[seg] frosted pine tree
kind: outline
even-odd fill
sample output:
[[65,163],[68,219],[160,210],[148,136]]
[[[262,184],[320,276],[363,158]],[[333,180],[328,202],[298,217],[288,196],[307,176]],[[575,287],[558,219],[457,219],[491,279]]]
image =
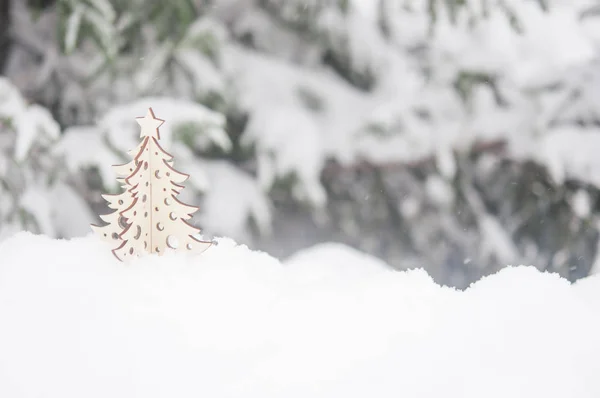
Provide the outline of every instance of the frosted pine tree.
[[129,207],[121,213],[126,220],[127,226],[120,235],[123,243],[112,252],[121,260],[147,253],[157,253],[161,256],[169,248],[178,251],[201,253],[211,246],[212,242],[200,240],[193,236],[201,231],[185,221],[199,208],[184,204],[176,198],[184,187],[180,185],[190,176],[179,172],[172,167],[173,157],[158,144],[160,139],[159,128],[165,121],[155,118],[153,111],[149,109],[146,117],[136,119],[141,127],[141,147],[134,160],[137,167],[125,180],[133,201]]

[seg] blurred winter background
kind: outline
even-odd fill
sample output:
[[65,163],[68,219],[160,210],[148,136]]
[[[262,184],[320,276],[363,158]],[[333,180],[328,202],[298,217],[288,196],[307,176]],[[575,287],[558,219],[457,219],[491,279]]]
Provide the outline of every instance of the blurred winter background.
[[175,167],[192,175],[182,198],[202,207],[195,221],[207,236],[226,236],[281,258],[321,242],[340,242],[379,257],[398,269],[424,267],[437,282],[460,288],[509,264],[531,264],[573,280],[593,273],[598,257],[600,211],[600,0],[0,0],[0,241],[22,229],[59,238],[87,235],[98,214],[109,213],[100,194],[120,190],[110,166],[126,162],[139,137],[135,117],[144,115],[149,105],[166,123],[161,130],[166,148],[175,155]]

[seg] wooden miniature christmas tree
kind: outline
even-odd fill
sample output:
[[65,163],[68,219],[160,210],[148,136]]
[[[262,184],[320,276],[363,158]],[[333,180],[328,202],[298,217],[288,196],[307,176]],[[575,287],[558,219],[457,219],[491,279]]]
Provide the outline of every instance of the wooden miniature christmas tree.
[[159,145],[160,136],[158,128],[165,122],[155,117],[154,112],[150,109],[145,117],[136,119],[141,127],[141,135],[142,141],[138,147],[134,159],[127,164],[114,167],[118,176],[127,176],[122,182],[126,190],[122,194],[103,196],[115,212],[101,217],[108,225],[103,227],[91,226],[102,239],[119,243],[113,251],[116,257],[122,261],[146,253],[164,254],[167,249],[193,253],[201,253],[211,246],[212,242],[200,240],[193,236],[201,231],[186,222],[199,208],[184,204],[176,198],[184,187],[181,184],[190,176],[177,171],[172,166],[174,158]]

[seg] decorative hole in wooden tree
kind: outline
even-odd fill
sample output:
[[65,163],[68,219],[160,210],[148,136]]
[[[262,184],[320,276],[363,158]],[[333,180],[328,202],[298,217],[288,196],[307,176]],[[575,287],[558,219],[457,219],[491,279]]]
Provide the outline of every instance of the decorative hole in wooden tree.
[[156,118],[150,107],[146,116],[136,119],[141,128],[141,142],[135,150],[130,152],[134,157],[132,161],[123,165],[113,166],[124,189],[123,193],[116,195],[103,195],[109,206],[115,212],[99,217],[108,224],[104,226],[92,225],[92,229],[104,240],[114,245],[113,253],[121,261],[147,253],[149,247],[152,253],[163,255],[167,249],[198,254],[209,248],[214,242],[200,240],[195,237],[201,231],[187,222],[199,208],[182,203],[176,198],[184,187],[183,184],[190,176],[173,169],[173,156],[166,152],[159,144],[160,139],[159,128],[165,121]]

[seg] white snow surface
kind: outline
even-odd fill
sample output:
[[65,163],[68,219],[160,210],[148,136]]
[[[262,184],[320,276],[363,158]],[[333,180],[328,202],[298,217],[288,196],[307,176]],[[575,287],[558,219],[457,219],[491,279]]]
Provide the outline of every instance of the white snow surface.
[[265,253],[252,251],[228,239],[219,239],[219,244],[196,258],[168,253],[163,257],[148,256],[130,264],[118,263],[106,246],[93,236],[63,241],[21,232],[0,244],[0,396],[14,398],[185,397],[344,397],[577,398],[600,396],[600,339],[599,305],[600,277],[591,277],[572,285],[557,276],[526,267],[511,267],[484,279],[463,292],[438,286],[422,271],[396,272],[363,254],[341,245],[329,244],[308,250],[283,263]]

